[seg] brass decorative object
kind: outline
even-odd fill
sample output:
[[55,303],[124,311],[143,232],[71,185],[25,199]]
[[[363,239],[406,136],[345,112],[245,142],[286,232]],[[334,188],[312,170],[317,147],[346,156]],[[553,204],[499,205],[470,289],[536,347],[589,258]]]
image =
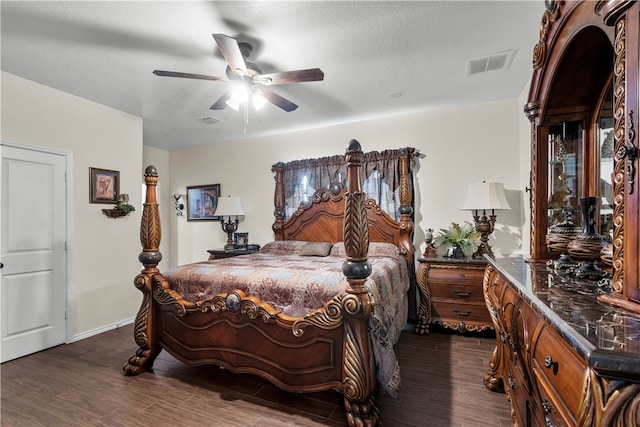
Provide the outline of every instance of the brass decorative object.
[[485,254],[493,257],[494,255],[491,247],[488,242],[490,234],[493,233],[496,220],[495,210],[507,210],[511,209],[504,192],[504,188],[502,183],[488,183],[484,181],[481,183],[476,183],[468,184],[463,210],[471,210],[472,212],[476,230],[481,233],[480,241],[480,245],[477,250],[473,255],[473,258],[480,258]]

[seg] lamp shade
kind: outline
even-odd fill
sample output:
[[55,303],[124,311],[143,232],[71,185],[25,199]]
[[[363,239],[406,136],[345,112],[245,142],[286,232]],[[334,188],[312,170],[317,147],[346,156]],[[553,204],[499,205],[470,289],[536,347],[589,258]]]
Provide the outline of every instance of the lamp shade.
[[504,188],[502,183],[489,183],[484,182],[480,183],[472,183],[467,185],[466,195],[462,209],[465,210],[476,210],[499,209],[507,210],[511,209],[506,199]]
[[244,215],[241,203],[240,198],[235,196],[229,196],[227,197],[219,197],[217,201],[217,207],[215,213],[216,216],[240,216]]

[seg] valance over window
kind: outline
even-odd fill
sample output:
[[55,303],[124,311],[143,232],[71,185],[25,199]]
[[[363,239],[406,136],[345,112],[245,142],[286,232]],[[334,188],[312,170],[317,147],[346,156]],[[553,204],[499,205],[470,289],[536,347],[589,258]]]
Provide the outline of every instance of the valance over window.
[[[279,163],[273,167],[283,167],[285,220],[289,218],[301,204],[306,202],[311,198],[315,191],[321,188],[329,189],[331,184],[338,183],[345,187],[347,174],[345,158],[341,155],[327,157],[292,161],[287,163]],[[395,220],[399,220],[401,203],[399,194],[401,158],[409,158],[408,166],[410,181],[413,181],[412,171],[415,157],[413,148],[403,148],[399,149],[365,153],[362,165],[363,177],[362,188],[367,197],[375,200],[378,205]],[[413,200],[412,194],[409,200]]]

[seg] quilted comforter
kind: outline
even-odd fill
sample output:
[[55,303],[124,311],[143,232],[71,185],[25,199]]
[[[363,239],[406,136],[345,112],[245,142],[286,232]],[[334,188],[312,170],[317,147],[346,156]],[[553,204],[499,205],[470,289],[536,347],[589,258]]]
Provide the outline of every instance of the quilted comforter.
[[[239,289],[267,303],[284,314],[295,317],[300,317],[321,307],[334,296],[344,292],[348,283],[342,271],[342,265],[346,257],[343,243],[327,244],[326,251],[315,243],[292,241],[273,241],[256,253],[247,255],[189,264],[173,268],[163,273],[171,288],[189,301],[196,302],[221,293]],[[369,248],[368,258],[373,271],[365,283],[376,305],[369,322],[369,333],[376,358],[378,386],[382,391],[392,396],[398,395],[400,378],[399,369],[393,348],[407,320],[407,292],[410,284],[406,259],[393,244],[371,242]]]

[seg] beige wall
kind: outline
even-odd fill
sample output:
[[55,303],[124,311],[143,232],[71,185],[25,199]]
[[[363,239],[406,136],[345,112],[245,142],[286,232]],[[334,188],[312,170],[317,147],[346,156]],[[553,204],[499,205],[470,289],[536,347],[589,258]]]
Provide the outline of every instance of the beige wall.
[[[161,268],[206,259],[206,249],[222,247],[227,239],[218,222],[188,222],[175,214],[173,193],[185,194],[185,186],[220,183],[222,195],[240,195],[246,215],[238,230],[249,232],[251,243],[264,244],[272,239],[274,181],[271,166],[277,162],[343,153],[350,138],[359,139],[365,151],[412,146],[421,152],[415,171],[416,213],[415,243],[420,253],[424,248],[424,230],[444,228],[450,223],[471,220],[470,212],[460,210],[466,183],[485,180],[504,182],[512,211],[498,211],[498,222],[491,243],[498,256],[528,251],[528,235],[523,246],[522,226],[527,222],[528,194],[522,191],[528,185],[529,163],[529,124],[521,111],[528,89],[517,99],[440,110],[361,122],[225,144],[169,152],[142,145],[142,119],[3,72],[1,77],[2,89],[1,141],[73,153],[73,209],[72,240],[69,245],[72,262],[69,301],[72,337],[83,337],[133,319],[140,304],[140,294],[131,283],[140,268],[137,257],[140,250],[139,233],[142,176],[145,166],[152,164],[158,168],[160,179],[159,192],[163,231]],[[104,205],[88,204],[88,167],[120,170],[121,191],[129,193],[137,211],[123,219],[108,219],[100,213]]]
[[[491,243],[498,256],[512,254],[521,251],[521,229],[524,221],[520,164],[522,109],[519,99],[502,101],[380,119],[260,138],[253,140],[174,151],[170,153],[170,191],[185,194],[185,186],[220,183],[222,195],[240,195],[246,215],[238,230],[249,232],[250,243],[264,244],[272,239],[274,181],[271,166],[276,162],[344,153],[349,139],[358,139],[365,151],[412,146],[422,153],[415,171],[416,215],[415,243],[421,252],[424,248],[424,229],[449,227],[450,222],[472,221],[470,212],[461,210],[466,184],[483,180],[504,182],[512,211],[498,211],[498,222]],[[201,260],[206,256],[206,249],[222,247],[226,240],[218,222],[189,222],[174,215],[170,219],[176,239],[171,242],[172,262],[183,263]]]
[[71,224],[71,240],[68,244],[71,264],[68,305],[71,322],[69,330],[72,339],[88,335],[130,320],[135,316],[140,304],[141,294],[133,285],[133,279],[140,269],[137,259],[140,248],[138,229],[140,216],[139,209],[122,219],[111,219],[102,214],[101,209],[112,205],[89,204],[89,166],[120,171],[121,192],[130,194],[131,204],[140,207],[140,174],[142,159],[142,119],[137,117],[106,107],[7,73],[2,72],[0,81],[2,97],[0,139],[5,142],[72,153],[73,224]]

